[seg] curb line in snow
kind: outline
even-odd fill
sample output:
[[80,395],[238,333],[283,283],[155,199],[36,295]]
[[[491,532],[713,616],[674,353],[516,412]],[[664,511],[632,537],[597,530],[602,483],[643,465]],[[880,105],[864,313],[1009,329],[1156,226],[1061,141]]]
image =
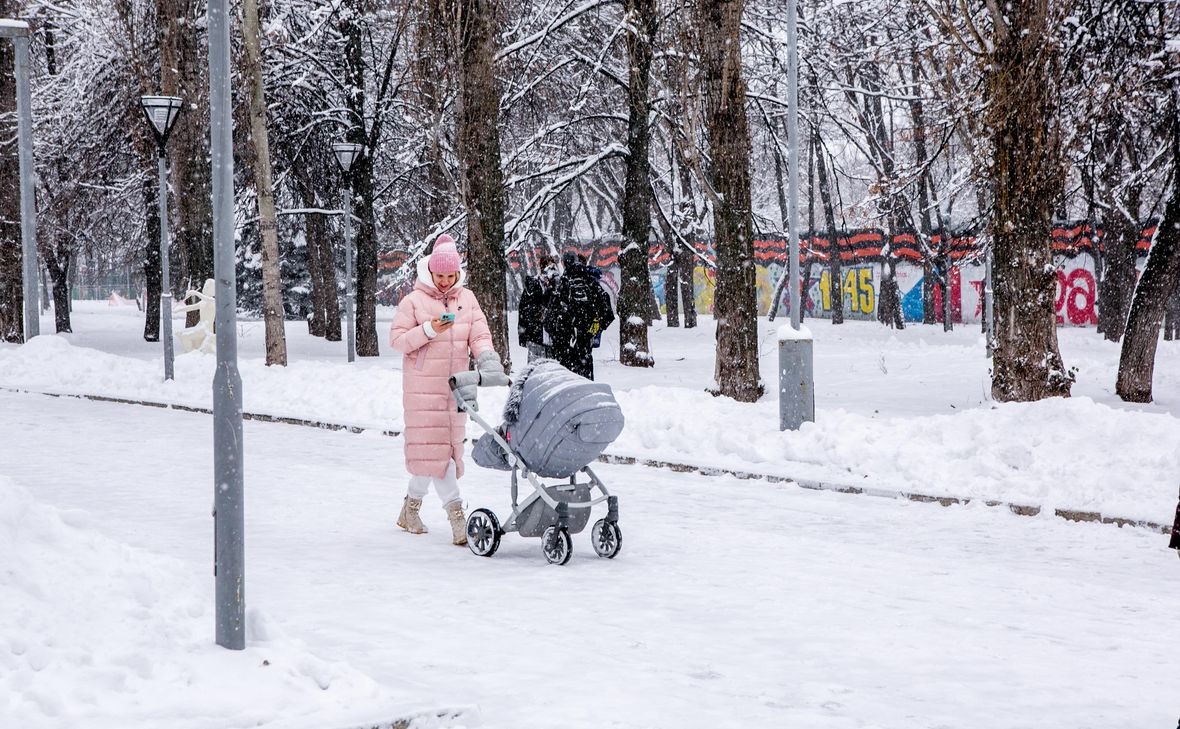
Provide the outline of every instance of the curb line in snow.
[[410,729],[417,726],[435,727],[442,729],[453,726],[477,726],[481,721],[478,711],[467,709],[446,709],[440,710],[418,712],[401,718],[376,722],[366,722],[362,724],[350,724],[346,729]]
[[[597,461],[614,465],[638,465],[706,476],[730,476],[745,480],[759,479],[772,483],[793,484],[804,489],[864,495],[926,503],[937,503],[945,507],[981,502],[990,507],[1002,507],[1019,516],[1039,516],[1044,510],[1041,506],[1022,505],[992,499],[946,496],[936,496],[906,491],[856,486],[780,476],[724,467],[704,466],[604,453]],[[55,393],[0,386],[0,390],[17,393],[69,398],[176,410],[211,415],[212,409],[202,407],[86,394]],[[1170,533],[1172,526],[1151,521],[1104,515],[1098,512],[1055,508],[1052,516],[1075,522],[1090,522],[1144,528],[1163,534]],[[369,427],[247,412],[242,413],[242,419],[356,433],[378,429]],[[400,437],[401,430],[380,430],[381,436]]]
[[[990,507],[1002,507],[1019,516],[1038,516],[1043,512],[1042,507],[1017,504],[992,499],[946,496],[934,496],[920,493],[870,487],[862,487],[766,474],[723,467],[701,466],[651,459],[603,454],[598,460],[605,463],[624,465],[639,465],[707,476],[730,476],[742,479],[758,479],[773,483],[793,484],[803,489],[827,491],[849,494],[860,494],[884,498],[901,499],[924,503],[937,503],[945,507],[981,502]],[[1103,515],[1097,512],[1058,508],[1053,510],[1053,516],[1076,522],[1090,522],[1143,528],[1164,534],[1170,533],[1173,527],[1155,522]]]
[[[121,398],[101,395],[47,392],[4,386],[0,386],[0,390],[23,394],[32,394],[60,398],[73,398],[101,402],[132,405],[213,415],[212,409],[198,406]],[[362,433],[376,428],[264,414],[243,411],[242,416],[243,420],[253,420],[263,422],[279,423],[337,431],[345,430],[352,433]],[[397,437],[401,435],[401,431],[391,430],[379,430],[383,436]]]

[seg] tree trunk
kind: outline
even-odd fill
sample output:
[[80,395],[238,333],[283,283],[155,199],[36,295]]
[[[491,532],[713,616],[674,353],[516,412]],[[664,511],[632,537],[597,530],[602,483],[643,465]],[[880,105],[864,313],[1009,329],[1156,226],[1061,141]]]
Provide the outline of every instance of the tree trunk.
[[[774,169],[777,197],[780,214],[781,230],[786,238],[785,244],[786,252],[783,271],[773,291],[768,313],[768,321],[773,322],[781,305],[784,290],[789,290],[790,280],[790,240],[788,203],[784,180],[784,162],[778,141],[772,137],[771,142],[773,149]],[[809,212],[809,223],[807,229],[809,236],[814,230],[814,147],[809,136],[807,164],[808,168]],[[805,290],[801,295],[801,301],[806,295]]]
[[[55,161],[56,180],[48,188],[47,203],[54,219],[51,224],[40,229],[39,253],[44,265],[38,268],[42,286],[41,295],[42,311],[48,310],[51,289],[54,300],[55,332],[60,333],[72,333],[68,281],[73,257],[72,236],[66,233],[72,222],[72,213],[81,206],[77,204],[77,183],[73,176],[66,173],[66,159],[59,152]],[[42,28],[46,60],[46,71],[51,76],[58,76],[55,25],[52,18],[46,18]],[[52,280],[51,285],[44,279],[47,270]]]
[[[146,342],[159,342],[161,327],[161,295],[160,226],[158,202],[158,150],[147,124],[137,123],[130,128],[132,145],[142,170],[141,187],[146,234],[140,253],[144,276],[145,314],[143,336]],[[128,60],[134,73],[140,94],[152,94],[158,92],[158,82],[152,78],[156,63],[153,57],[158,53],[158,43],[132,43]],[[114,2],[114,10],[125,28],[138,28],[140,23],[130,2]],[[144,31],[146,37],[159,36],[159,23],[153,18],[154,25]],[[72,284],[76,267],[71,267],[68,276]]]
[[467,255],[469,288],[475,293],[488,320],[494,347],[508,370],[510,353],[508,335],[506,274],[507,265],[504,247],[504,196],[498,119],[501,91],[494,69],[500,0],[456,0],[458,8],[460,51],[458,55],[460,86],[460,96],[456,122],[458,151],[463,177],[464,200],[467,211]]
[[[321,336],[330,341],[341,341],[342,337],[334,252],[328,216],[318,213],[305,213],[303,217],[309,275],[311,283],[312,317],[309,321],[309,332],[314,336]],[[320,209],[322,205],[312,171],[307,165],[295,165],[291,169],[292,190],[301,207],[308,209]],[[317,165],[316,170],[323,172],[322,168]]]
[[[58,242],[43,253],[45,264],[51,277],[54,306],[55,328],[56,333],[72,333],[70,313],[70,303],[68,279],[69,273],[72,263],[72,254],[68,242]],[[62,232],[55,232],[54,236],[61,236]]]
[[[1119,119],[1108,119],[1106,132],[1100,136],[1094,152],[1095,157],[1106,162],[1101,174],[1090,185],[1095,188],[1094,194],[1105,197],[1105,211],[1100,216],[1102,251],[1093,251],[1095,260],[1101,260],[1102,275],[1099,280],[1098,302],[1099,328],[1106,340],[1116,342],[1123,336],[1136,284],[1136,245],[1141,233],[1138,217],[1141,202],[1142,184],[1134,181],[1126,185],[1122,200],[1116,200],[1117,190],[1123,183],[1123,152],[1118,130],[1121,125]],[[1131,159],[1130,178],[1137,178],[1141,170],[1135,169],[1135,160]]]
[[812,142],[816,149],[816,174],[829,242],[829,295],[831,307],[831,324],[842,324],[844,320],[843,311],[842,265],[832,197],[827,173],[826,154],[817,127],[813,125],[813,135]]
[[[376,296],[378,255],[374,205],[375,187],[371,151],[367,149],[354,162],[348,175],[348,182],[351,186],[353,205],[356,286],[355,331],[357,356],[379,356],[379,349],[376,328]],[[346,101],[354,124],[346,132],[346,140],[351,143],[371,145],[362,121],[366,119],[364,43],[363,28],[357,21],[361,14],[356,7],[342,21],[342,32],[345,38],[345,80],[351,91]]]
[[880,93],[884,85],[883,74],[876,60],[869,60],[862,64],[860,76],[864,89],[864,106],[859,112],[872,162],[876,172],[880,195],[877,206],[886,221],[886,239],[883,251],[882,281],[878,298],[878,319],[889,326],[904,329],[900,292],[896,279],[896,258],[892,245],[895,235],[902,229],[913,229],[908,221],[910,205],[896,176],[892,140],[889,135],[890,126],[883,110]]
[[[787,194],[786,187],[782,182],[782,168],[786,167],[779,145],[779,140],[772,135],[771,142],[774,154],[774,187],[779,199],[779,229],[786,238],[787,255],[782,262],[782,274],[771,295],[771,308],[766,315],[767,320],[773,322],[775,317],[779,315],[779,309],[782,305],[782,291],[787,290],[791,281],[791,231],[787,230],[790,217],[787,213]],[[813,183],[812,174],[814,163],[811,156],[812,148],[808,143],[807,150],[807,175],[808,183]],[[813,213],[815,209],[815,199],[814,194],[809,201]],[[807,227],[808,235],[813,229],[811,225]]]
[[742,74],[740,34],[743,0],[700,0],[697,30],[700,35],[706,109],[705,124],[712,157],[712,184],[717,195],[713,212],[717,269],[714,309],[717,349],[715,374],[718,394],[743,402],[754,402],[765,392],[759,374],[756,287],[751,204],[750,135],[746,110],[746,89]]
[[72,266],[73,255],[66,248],[59,256],[47,257],[47,264],[51,276],[56,333],[67,333],[72,332],[70,309],[69,271]]
[[264,325],[265,331],[266,365],[286,365],[287,361],[282,288],[267,124],[258,9],[256,0],[242,0],[242,34],[250,96],[249,100],[251,136],[254,147],[254,175],[257,193],[261,239]]
[[356,356],[379,356],[379,348],[376,330],[376,298],[378,254],[374,200],[376,190],[372,159],[367,153],[355,160],[349,176],[353,192],[354,240],[355,251],[356,301],[355,320]]
[[679,259],[677,255],[678,244],[671,235],[668,235],[669,259],[664,285],[665,305],[665,318],[667,326],[671,328],[680,328],[680,321],[679,290],[680,286]]
[[[143,175],[142,190],[146,224],[146,237],[142,251],[142,262],[145,279],[145,318],[143,334],[144,340],[150,342],[158,342],[161,334],[161,313],[162,275],[160,253],[160,231],[156,175]],[[149,152],[144,159],[153,157]]]
[[1055,273],[1049,244],[1054,208],[1062,190],[1064,176],[1058,118],[1057,50],[1052,40],[1046,0],[1013,0],[1002,14],[998,6],[993,9],[994,45],[984,77],[989,103],[985,119],[993,148],[991,175],[995,197],[991,224],[994,247],[995,344],[991,393],[997,401],[1030,401],[1069,395],[1074,376],[1064,368],[1058,345],[1055,322]]
[[679,277],[679,283],[678,288],[682,296],[684,328],[695,328],[697,324],[697,312],[695,306],[695,275],[696,258],[693,251],[683,244],[676,248],[676,256],[678,260],[677,268]]
[[439,20],[445,11],[444,0],[419,0],[417,7],[419,15],[418,31],[414,35],[416,53],[413,62],[421,107],[425,113],[422,122],[428,130],[429,149],[427,153],[425,178],[427,203],[424,235],[446,219],[452,208],[452,194],[454,187],[449,180],[443,150],[448,144],[444,125],[449,113],[444,100],[448,86],[447,68],[448,54],[447,30]]
[[[209,139],[209,95],[204,24],[206,3],[195,0],[157,0],[157,14],[161,35],[161,84],[163,94],[181,97],[185,103],[185,111],[177,121],[169,139],[169,151],[171,155],[172,184],[176,192],[177,220],[174,236],[179,255],[179,280],[198,290],[214,275],[212,193]],[[200,314],[194,311],[187,314],[186,326],[195,326]]]
[[1141,231],[1116,209],[1102,216],[1103,232],[1101,240],[1103,248],[1101,253],[1103,273],[1099,288],[1099,314],[1103,336],[1107,341],[1118,342],[1123,335],[1136,286],[1136,247]]
[[1180,123],[1177,119],[1178,110],[1173,102],[1171,135],[1172,157],[1172,189],[1150,251],[1145,268],[1134,293],[1121,350],[1116,387],[1116,392],[1125,402],[1151,402],[1154,364],[1160,329],[1169,297],[1180,278]]
[[633,367],[653,367],[654,363],[648,340],[649,314],[647,304],[651,291],[649,266],[649,233],[651,217],[650,146],[650,129],[648,120],[651,104],[649,90],[654,37],[656,30],[657,12],[655,0],[626,0],[627,45],[630,67],[628,97],[630,111],[624,193],[622,202],[623,246],[619,256],[621,283],[618,301],[620,348],[620,364]]
[[[0,341],[19,343],[24,340],[24,322],[22,265],[23,257],[20,223],[20,197],[16,115],[15,51],[12,42],[5,40],[0,43]],[[0,0],[0,17],[16,17],[20,7],[14,0]]]
[[[930,194],[932,189],[927,168],[928,160],[925,133],[925,111],[921,96],[922,87],[919,76],[920,57],[915,49],[911,54],[911,98],[909,107],[914,129],[913,137],[915,157],[915,165],[918,169],[918,200],[921,248],[923,255],[923,324],[933,324],[936,320],[933,304],[933,284],[931,277],[933,270],[931,263],[933,229],[930,213]],[[945,231],[940,231],[940,249],[945,243]],[[947,292],[944,285],[944,301]]]
[[316,315],[321,323],[319,336],[323,336],[327,341],[337,342],[343,339],[335,250],[329,217],[319,214],[307,214],[305,218],[305,232],[308,242],[309,256],[314,255],[316,259],[317,275],[316,282],[320,302]]

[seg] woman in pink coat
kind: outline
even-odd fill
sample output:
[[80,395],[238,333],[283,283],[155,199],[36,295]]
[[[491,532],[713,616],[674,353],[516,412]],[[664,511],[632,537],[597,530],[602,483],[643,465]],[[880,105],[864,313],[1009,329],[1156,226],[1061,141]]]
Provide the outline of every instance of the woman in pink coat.
[[459,411],[449,386],[450,375],[468,370],[469,350],[475,357],[479,371],[504,371],[493,346],[488,323],[474,294],[463,285],[465,278],[454,240],[446,234],[439,236],[428,259],[419,262],[416,288],[399,303],[391,330],[391,347],[403,353],[403,389],[405,461],[411,477],[397,525],[414,534],[427,533],[418,513],[431,482],[446,509],[455,545],[466,545],[465,522],[457,479],[462,476],[466,414]]

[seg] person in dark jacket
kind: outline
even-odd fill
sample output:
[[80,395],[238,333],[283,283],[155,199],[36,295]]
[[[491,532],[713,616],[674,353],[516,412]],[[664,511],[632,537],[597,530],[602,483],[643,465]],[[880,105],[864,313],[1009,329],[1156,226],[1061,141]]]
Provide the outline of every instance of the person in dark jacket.
[[1180,550],[1180,501],[1178,501],[1175,519],[1171,534],[1169,547],[1173,549]]
[[563,254],[563,273],[554,290],[544,320],[544,330],[550,336],[552,357],[569,370],[589,379],[594,380],[592,349],[595,337],[612,323],[615,317],[609,296],[586,264],[580,261],[574,252]]
[[539,275],[526,277],[518,306],[518,330],[519,344],[527,349],[529,363],[539,358],[550,358],[550,349],[544,331],[543,323],[558,277],[558,271],[555,259],[548,254],[541,254],[539,261]]

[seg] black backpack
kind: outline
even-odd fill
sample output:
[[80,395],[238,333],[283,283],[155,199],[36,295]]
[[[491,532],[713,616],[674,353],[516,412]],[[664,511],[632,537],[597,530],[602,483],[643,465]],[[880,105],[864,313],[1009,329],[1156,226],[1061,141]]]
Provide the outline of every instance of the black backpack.
[[591,276],[578,273],[562,277],[558,288],[556,299],[557,315],[562,321],[564,331],[561,335],[570,337],[573,342],[584,346],[591,341],[597,332],[594,326],[597,322],[601,328],[599,285]]

